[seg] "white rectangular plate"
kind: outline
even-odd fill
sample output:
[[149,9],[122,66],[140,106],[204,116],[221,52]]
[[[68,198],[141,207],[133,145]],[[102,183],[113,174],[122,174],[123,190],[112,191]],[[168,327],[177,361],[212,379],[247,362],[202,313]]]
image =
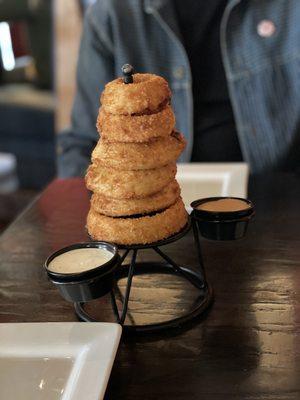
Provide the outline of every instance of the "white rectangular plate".
[[105,323],[13,323],[8,324],[2,323],[0,327],[0,398],[18,400],[98,400],[103,398],[120,339],[121,333],[121,328],[119,324]]
[[190,203],[197,199],[216,196],[230,196],[246,198],[247,196],[249,169],[246,163],[182,163],[177,165],[177,175],[176,177],[181,187],[181,191],[183,200],[187,209],[190,210]]

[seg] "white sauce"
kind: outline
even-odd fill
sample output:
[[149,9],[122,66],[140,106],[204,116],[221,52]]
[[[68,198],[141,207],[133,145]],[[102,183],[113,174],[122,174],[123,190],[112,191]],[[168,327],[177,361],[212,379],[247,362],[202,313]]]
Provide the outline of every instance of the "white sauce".
[[113,258],[113,254],[105,249],[97,248],[83,248],[79,249],[75,249],[61,254],[56,257],[49,263],[48,268],[49,271],[60,273],[78,273],[92,269],[100,266],[104,264]]

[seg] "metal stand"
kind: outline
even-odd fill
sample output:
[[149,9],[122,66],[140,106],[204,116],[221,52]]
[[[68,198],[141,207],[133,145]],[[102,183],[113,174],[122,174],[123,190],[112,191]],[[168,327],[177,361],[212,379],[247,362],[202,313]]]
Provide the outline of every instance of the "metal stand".
[[[123,330],[130,332],[156,332],[172,328],[179,328],[184,324],[195,319],[203,314],[211,304],[213,297],[211,286],[208,284],[203,263],[198,230],[193,218],[191,219],[182,231],[164,240],[146,245],[119,246],[125,250],[120,262],[120,267],[116,275],[116,281],[127,276],[127,283],[123,303],[123,307],[121,313],[119,312],[116,301],[115,290],[111,290],[111,301],[114,314],[117,322],[123,326]],[[199,295],[192,309],[180,316],[167,321],[143,325],[131,325],[125,323],[133,277],[134,275],[149,274],[153,274],[158,273],[173,274],[180,276],[185,279],[199,291]],[[178,240],[187,234],[192,226],[194,237],[194,242],[196,249],[199,263],[197,267],[197,272],[190,269],[179,265],[160,249],[160,247]],[[165,262],[148,262],[136,263],[138,251],[152,248]],[[75,311],[80,320],[92,322],[97,321],[84,310],[84,303],[74,303]],[[122,264],[131,251],[131,262],[127,265]]]

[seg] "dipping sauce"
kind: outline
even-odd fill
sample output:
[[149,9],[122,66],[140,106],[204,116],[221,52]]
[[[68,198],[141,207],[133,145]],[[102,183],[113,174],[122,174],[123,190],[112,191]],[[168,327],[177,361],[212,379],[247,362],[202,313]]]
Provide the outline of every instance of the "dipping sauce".
[[68,251],[59,255],[52,260],[47,267],[49,271],[59,273],[70,274],[79,273],[93,269],[98,267],[106,263],[113,258],[114,254],[109,251],[105,249],[99,248],[81,248]]
[[240,211],[249,209],[252,206],[245,201],[237,199],[231,198],[225,198],[223,199],[219,199],[208,201],[197,206],[196,205],[196,209],[214,212],[229,212]]

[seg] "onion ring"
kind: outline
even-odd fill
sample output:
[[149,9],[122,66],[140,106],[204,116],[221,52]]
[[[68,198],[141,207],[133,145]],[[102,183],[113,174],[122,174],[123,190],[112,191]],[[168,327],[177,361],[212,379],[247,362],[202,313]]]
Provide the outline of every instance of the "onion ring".
[[97,213],[91,206],[87,219],[87,226],[89,234],[94,240],[105,241],[126,245],[137,244],[143,244],[152,243],[166,238],[180,231],[187,224],[188,216],[181,198],[179,198],[176,203],[163,211],[150,216],[149,215],[135,218],[113,218]]
[[170,206],[176,202],[180,195],[180,188],[176,180],[174,180],[166,186],[159,192],[153,195],[144,198],[122,199],[117,199],[104,196],[98,193],[93,193],[91,200],[91,207],[98,213],[113,217],[126,216],[151,213],[151,212],[164,209]]
[[132,116],[130,115],[117,115],[106,112],[103,107],[100,109],[97,121],[97,128],[103,139],[112,142],[146,142],[153,138],[168,136],[174,130],[175,124],[175,117],[171,106],[168,105],[160,111],[156,113]]
[[133,83],[129,84],[125,84],[122,78],[118,78],[106,84],[105,89],[102,94],[100,100],[102,105],[105,109],[105,111],[115,114],[123,114],[125,115],[137,113],[154,112],[158,110],[166,101],[169,101],[171,94],[167,81],[162,77],[152,74],[142,74],[138,73],[133,75]]
[[186,143],[184,137],[179,133],[173,131],[173,134],[164,138],[155,138],[148,142],[138,143],[124,143],[118,142],[112,143],[102,139],[98,143],[92,153],[92,161],[96,161],[107,167],[110,167],[122,170],[132,170],[155,169],[176,161],[176,160],[184,149]]
[[140,198],[152,195],[160,191],[175,178],[177,168],[175,163],[169,164],[161,168],[145,170],[125,170],[121,171],[113,168],[107,168],[95,162],[89,167],[86,176],[86,185],[88,189],[104,196],[120,199]]

